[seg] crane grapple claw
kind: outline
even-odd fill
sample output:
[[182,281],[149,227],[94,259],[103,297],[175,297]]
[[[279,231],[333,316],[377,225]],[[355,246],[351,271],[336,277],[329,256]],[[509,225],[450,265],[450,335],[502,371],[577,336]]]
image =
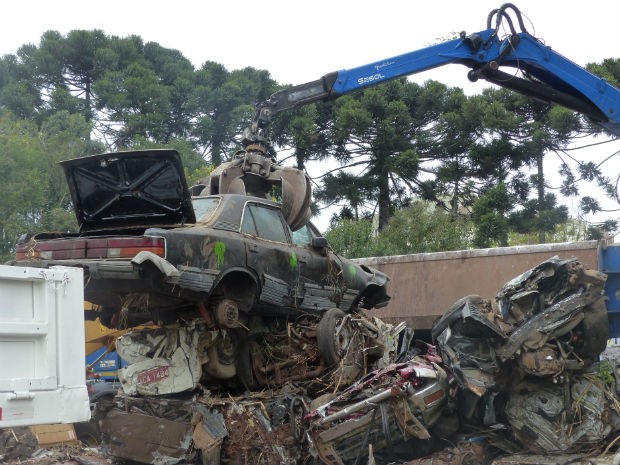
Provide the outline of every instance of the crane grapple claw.
[[310,219],[311,187],[310,178],[301,170],[290,167],[284,167],[265,155],[260,145],[254,146],[250,145],[244,150],[237,152],[230,161],[219,165],[211,174],[203,194],[211,195],[232,193],[265,198],[272,198],[273,186],[277,185],[281,186],[281,201],[283,214],[287,222],[293,231],[302,227]]
[[282,189],[282,212],[289,225],[293,231],[297,230],[307,223],[310,217],[311,187],[309,178],[300,170],[287,167],[276,171],[280,176]]

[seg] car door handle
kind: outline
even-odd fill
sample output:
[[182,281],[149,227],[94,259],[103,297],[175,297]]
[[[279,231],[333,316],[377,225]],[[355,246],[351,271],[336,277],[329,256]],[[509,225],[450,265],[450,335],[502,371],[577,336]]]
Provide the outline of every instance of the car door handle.
[[250,252],[257,253],[259,252],[258,247],[257,245],[253,244],[248,244],[248,251]]
[[301,255],[298,257],[298,261],[301,263],[307,263],[309,259],[309,256],[307,255]]

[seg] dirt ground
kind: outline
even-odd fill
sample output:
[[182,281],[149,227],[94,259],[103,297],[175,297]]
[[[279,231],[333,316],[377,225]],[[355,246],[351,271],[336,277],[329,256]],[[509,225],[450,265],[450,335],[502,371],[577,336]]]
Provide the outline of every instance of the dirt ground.
[[112,459],[106,459],[99,449],[95,447],[87,447],[81,443],[63,444],[46,447],[40,447],[34,434],[28,427],[17,427],[0,429],[0,464],[13,465],[109,465],[115,463]]

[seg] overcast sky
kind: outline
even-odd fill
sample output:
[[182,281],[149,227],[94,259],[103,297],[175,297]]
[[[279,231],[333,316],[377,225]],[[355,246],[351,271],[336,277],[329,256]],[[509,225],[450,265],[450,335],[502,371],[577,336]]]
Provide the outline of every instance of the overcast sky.
[[[462,30],[468,33],[484,30],[488,13],[505,2],[490,0],[449,1],[445,0],[369,1],[363,2],[324,0],[301,1],[195,0],[107,0],[103,2],[84,1],[14,0],[4,3],[0,31],[0,54],[15,53],[19,46],[28,43],[38,44],[42,33],[47,30],[56,30],[64,34],[74,29],[100,29],[111,35],[126,36],[135,34],[168,48],[178,49],[198,67],[207,60],[218,62],[230,70],[249,66],[270,71],[273,78],[282,84],[296,84],[315,79],[328,72],[354,67],[427,46]],[[575,2],[544,0],[516,0],[514,4],[531,20],[530,30],[556,50],[580,65],[620,55],[620,0],[595,0]],[[422,79],[455,80],[451,85],[467,86],[466,68],[456,65],[423,73]]]
[[[450,1],[446,0],[369,1],[323,0],[300,1],[196,0],[118,0],[71,2],[35,0],[15,0],[4,3],[0,31],[0,54],[15,53],[20,46],[27,43],[38,44],[43,31],[55,30],[65,34],[74,29],[102,29],[107,35],[127,36],[133,34],[141,36],[145,42],[154,41],[167,48],[177,49],[197,67],[209,60],[221,63],[229,70],[250,66],[269,71],[274,79],[281,84],[297,84],[313,80],[329,72],[359,66],[434,44],[463,30],[469,33],[485,30],[488,13],[505,2],[490,0]],[[620,0],[559,1],[549,0],[514,0],[514,4],[525,14],[528,30],[558,52],[580,65],[620,56]],[[473,85],[466,80],[467,68],[452,64],[411,77],[419,83],[432,78],[463,89],[470,95],[490,84],[480,82]],[[600,151],[601,159],[620,147],[616,141],[616,147]]]

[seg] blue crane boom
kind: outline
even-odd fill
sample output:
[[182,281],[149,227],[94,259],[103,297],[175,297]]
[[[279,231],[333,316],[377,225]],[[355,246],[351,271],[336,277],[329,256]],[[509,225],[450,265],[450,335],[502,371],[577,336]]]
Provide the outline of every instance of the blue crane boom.
[[[467,35],[463,31],[459,38],[347,70],[329,73],[317,80],[288,88],[275,93],[267,100],[258,104],[256,115],[251,126],[244,134],[245,144],[264,141],[263,132],[275,114],[288,109],[315,102],[332,100],[340,96],[391,80],[449,64],[461,64],[469,68],[468,77],[472,82],[481,78],[498,85],[550,103],[556,103],[583,114],[613,134],[620,136],[620,90],[561,55],[532,35],[525,29],[520,10],[511,3],[507,3],[489,13],[486,30]],[[520,70],[523,77],[503,71],[499,67],[507,67]],[[509,33],[503,37],[498,36],[501,25],[506,26]],[[520,31],[516,30],[511,15],[516,17]]]

